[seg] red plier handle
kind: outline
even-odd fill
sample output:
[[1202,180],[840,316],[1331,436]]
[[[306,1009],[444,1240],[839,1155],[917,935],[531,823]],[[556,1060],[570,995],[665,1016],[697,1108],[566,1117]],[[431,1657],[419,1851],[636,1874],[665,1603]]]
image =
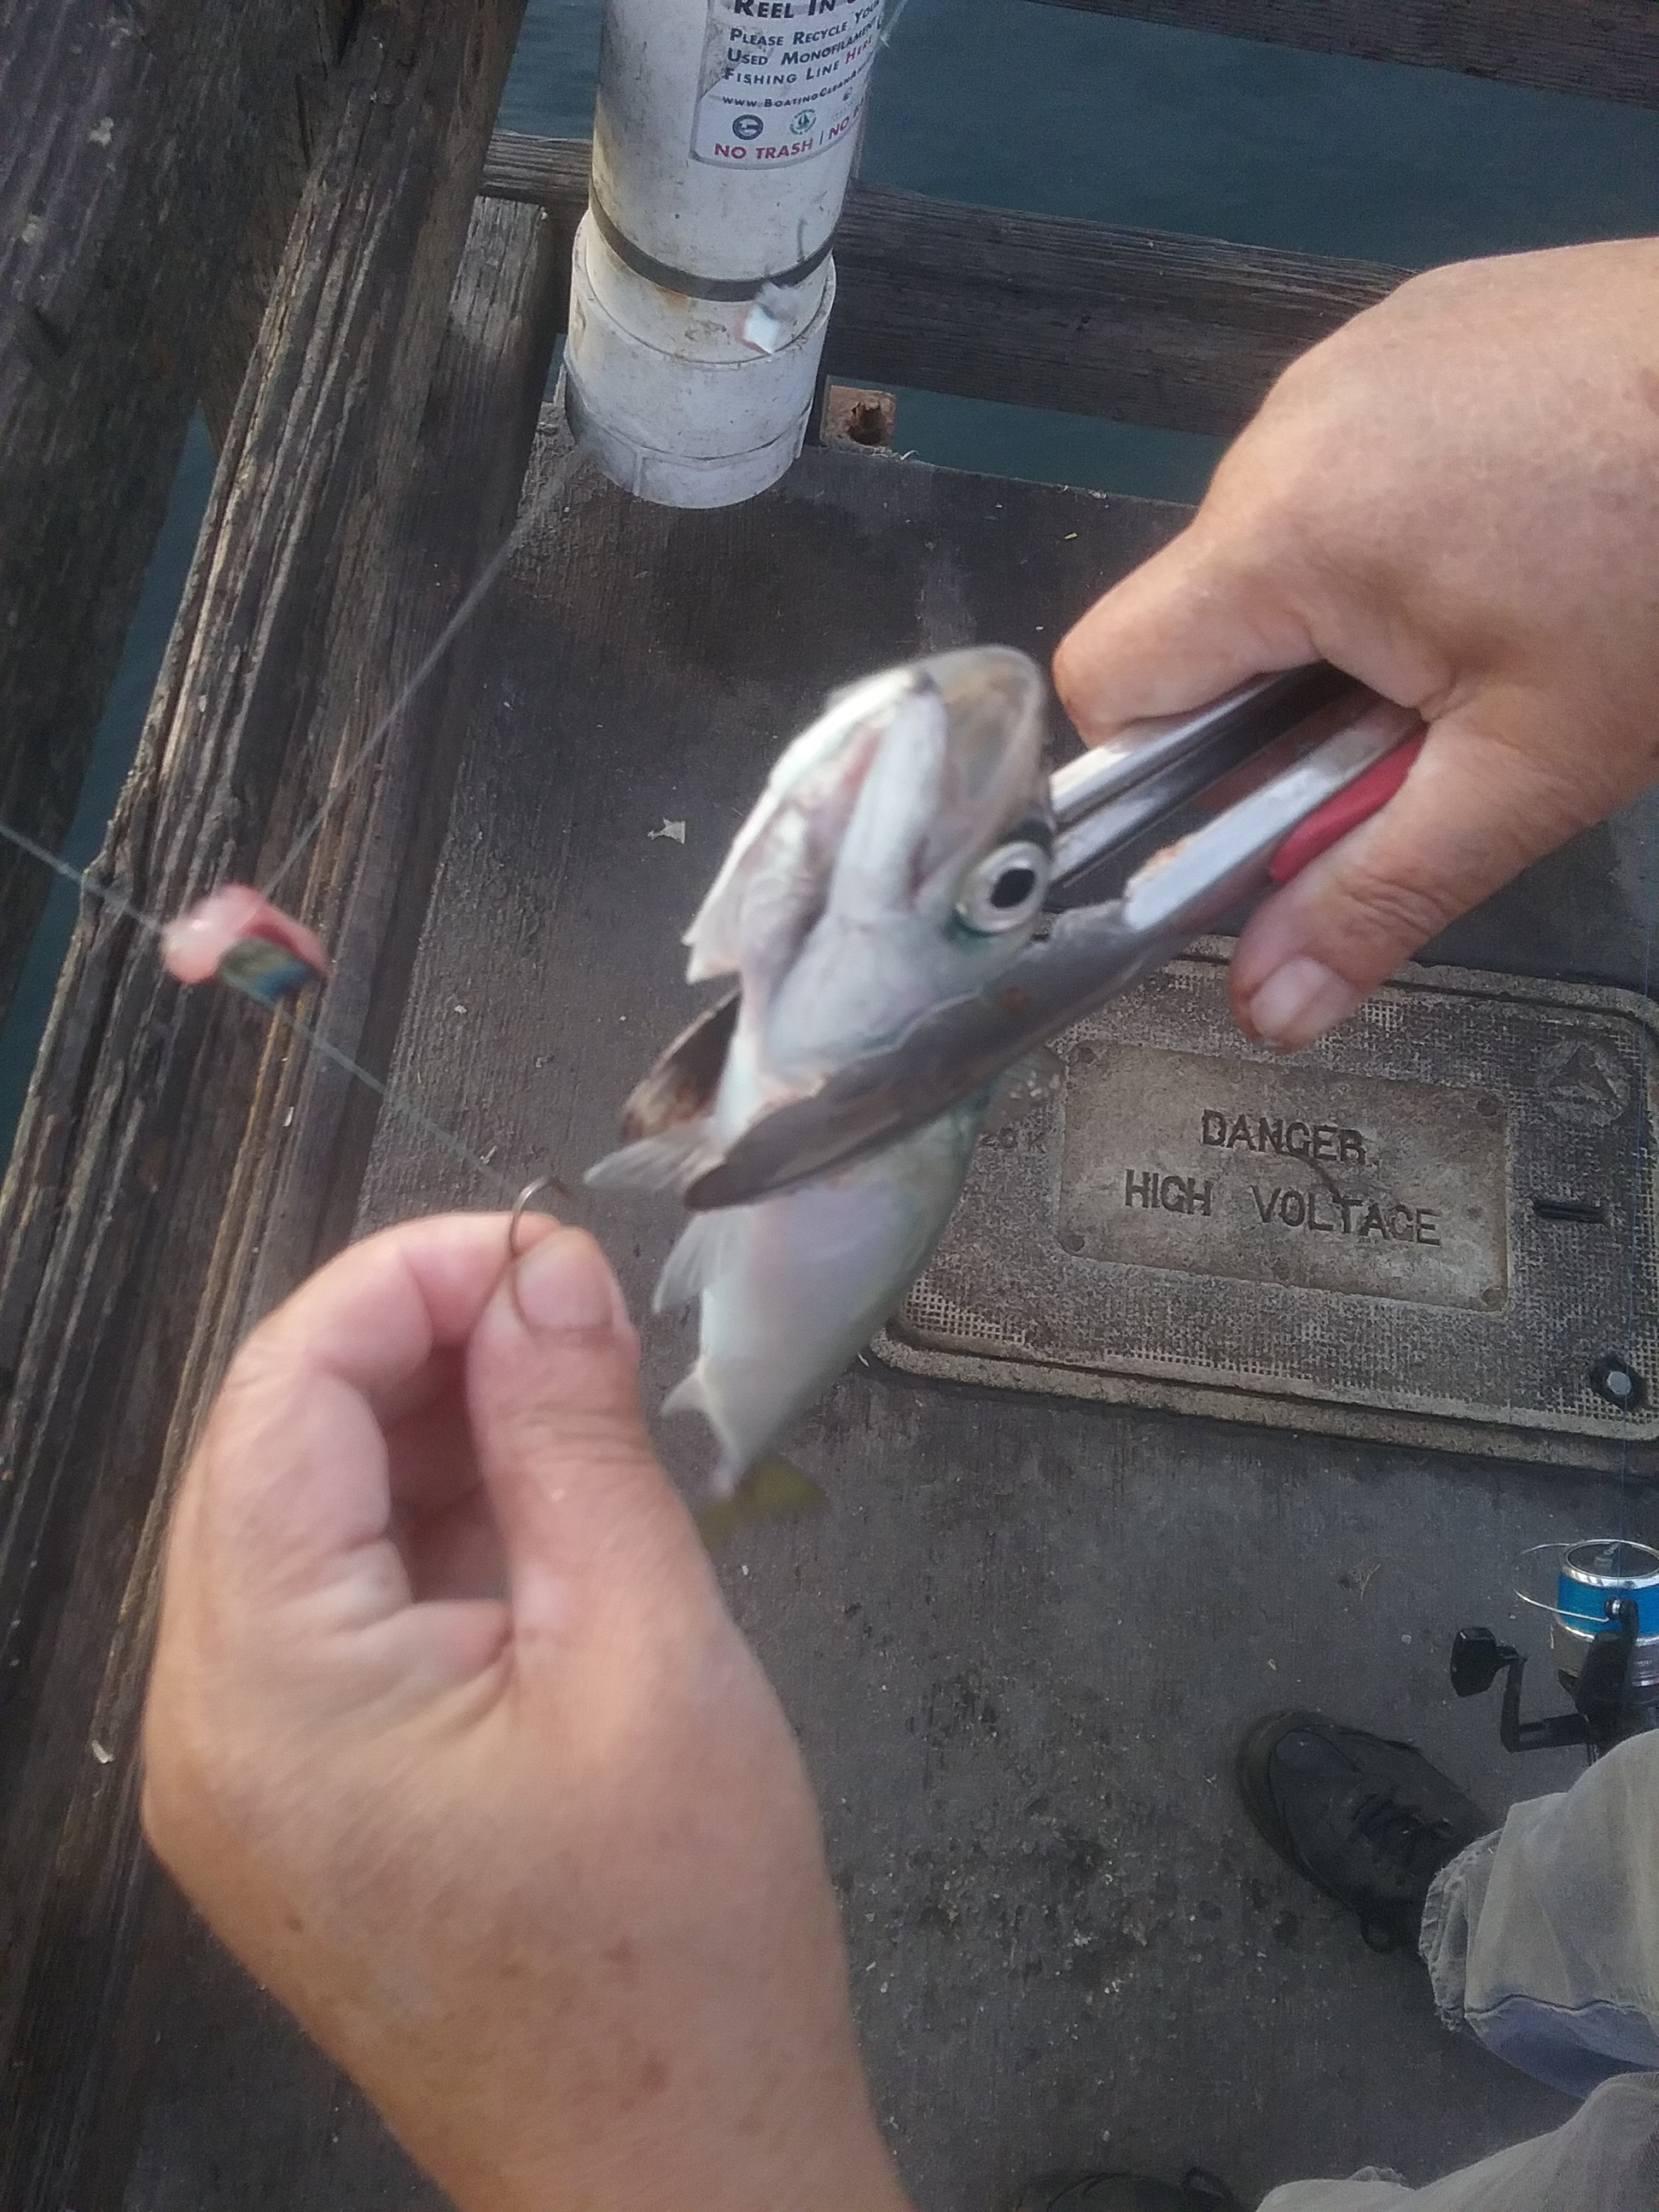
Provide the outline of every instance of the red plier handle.
[[1304,819],[1277,849],[1267,868],[1270,879],[1275,885],[1285,885],[1312,861],[1387,804],[1402,787],[1425,743],[1425,733],[1408,738],[1372,765],[1347,787]]

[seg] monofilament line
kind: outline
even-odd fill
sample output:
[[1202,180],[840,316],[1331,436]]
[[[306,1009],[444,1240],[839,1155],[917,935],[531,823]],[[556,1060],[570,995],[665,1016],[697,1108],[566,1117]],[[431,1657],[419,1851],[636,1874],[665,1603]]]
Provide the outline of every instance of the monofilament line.
[[[1642,1225],[1648,1214],[1644,1202],[1644,1125],[1648,1110],[1647,1072],[1649,1024],[1645,1018],[1638,1023],[1638,1058],[1635,1146],[1631,1206],[1630,1262],[1626,1324],[1626,1358],[1635,1358],[1636,1328],[1643,1257]],[[1646,860],[1642,994],[1644,1003],[1650,1000],[1656,903],[1659,899],[1659,878],[1656,874],[1656,861],[1659,857],[1659,794],[1650,793],[1648,801],[1649,821]],[[1627,1534],[1629,1438],[1622,1438],[1619,1487],[1619,1535],[1622,1540]],[[1648,1377],[1652,1390],[1659,1378]]]
[[0,835],[79,890],[94,897],[155,936],[161,936],[164,924],[112,889],[92,879],[88,871],[77,870],[46,848],[11,825],[0,820]]
[[500,1172],[406,1096],[380,1080],[286,1008],[256,1000],[307,1047],[373,1091],[388,1107],[509,1200],[516,1200],[523,1187],[521,1179],[510,1177]]
[[580,450],[573,447],[554,471],[533,501],[521,514],[512,532],[492,555],[424,657],[372,728],[369,734],[337,773],[325,797],[301,829],[291,846],[259,890],[270,898],[303,855],[333,809],[340,803],[356,778],[379,750],[389,732],[438,667],[451,646],[475,613],[548,504],[562,489]]
[[[362,744],[338,773],[327,795],[302,828],[280,863],[259,890],[269,899],[304,854],[333,808],[379,749],[392,726],[434,672],[542,514],[563,489],[580,451],[574,447],[558,464],[461,600],[438,637]],[[386,1084],[284,1007],[255,1000],[307,1046],[374,1093],[381,1102],[510,1200],[520,1196],[520,1182],[501,1173],[408,1097]],[[0,835],[69,883],[159,939],[167,924],[20,830],[0,820]]]
[[[283,1024],[307,1047],[372,1091],[384,1103],[510,1200],[517,1198],[520,1182],[501,1173],[404,1095],[386,1085],[284,1007],[272,1006],[245,991],[238,992]],[[88,871],[79,871],[21,830],[0,820],[0,836],[75,887],[159,939],[166,925],[118,892],[93,878]]]

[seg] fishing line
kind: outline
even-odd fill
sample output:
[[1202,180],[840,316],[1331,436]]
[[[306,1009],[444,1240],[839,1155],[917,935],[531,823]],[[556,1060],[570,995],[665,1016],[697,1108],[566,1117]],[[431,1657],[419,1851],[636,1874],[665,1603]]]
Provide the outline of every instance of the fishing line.
[[563,489],[580,450],[573,447],[562,460],[460,601],[440,635],[371,730],[370,733],[337,774],[326,796],[299,831],[291,847],[259,889],[264,896],[270,897],[308,848],[326,819],[380,746],[387,734],[439,665],[453,642],[470,621],[513,556],[554,497]]
[[889,10],[880,36],[879,43],[885,49],[890,43],[891,38],[903,13],[909,3],[909,0],[894,0]]
[[[331,811],[381,745],[387,734],[433,673],[547,507],[565,487],[580,453],[574,447],[559,463],[464,596],[441,632],[365,739],[337,775],[327,795],[304,824],[280,863],[259,890],[268,899],[302,856]],[[286,1027],[306,1047],[371,1091],[382,1103],[522,1209],[526,1194],[521,1182],[501,1173],[402,1091],[385,1083],[285,1007],[260,997],[228,977],[222,978]],[[167,925],[84,870],[78,870],[29,836],[0,819],[0,836],[62,878],[159,939]],[[565,1186],[554,1176],[541,1180],[568,1197]]]
[[[364,1085],[392,1110],[468,1167],[503,1196],[516,1200],[522,1191],[521,1183],[501,1172],[429,1115],[409,1096],[381,1080],[287,1008],[264,1000],[229,976],[219,979],[288,1028],[301,1043]],[[80,890],[159,939],[167,925],[114,890],[94,879],[89,871],[78,871],[23,832],[0,820],[0,835]],[[562,1194],[566,1188],[554,1177],[543,1179]]]
[[24,833],[0,819],[0,835],[81,890],[99,899],[157,938],[163,933],[164,925],[114,890],[91,879],[89,871],[79,871]]
[[[1640,1229],[1644,1217],[1643,1188],[1645,1123],[1648,1103],[1646,1061],[1648,1057],[1649,1021],[1644,1018],[1639,1024],[1636,1127],[1631,1211],[1630,1268],[1625,1338],[1633,1354],[1636,1340],[1638,1300],[1642,1261]],[[1656,904],[1659,902],[1659,879],[1656,876],[1656,856],[1659,854],[1659,799],[1650,793],[1648,800],[1648,838],[1644,870],[1645,904],[1641,993],[1645,1002],[1650,999]],[[1622,1441],[1619,1479],[1619,1534],[1621,1540],[1627,1534],[1630,1443],[1627,1434]],[[1659,1378],[1650,1378],[1650,1387],[1659,1386]]]
[[[501,1173],[404,1094],[381,1081],[286,1008],[255,998],[254,1002],[263,1006],[311,1049],[370,1090],[396,1112],[510,1200],[520,1201],[526,1188],[518,1179]],[[537,1188],[556,1182],[556,1178],[542,1177]]]

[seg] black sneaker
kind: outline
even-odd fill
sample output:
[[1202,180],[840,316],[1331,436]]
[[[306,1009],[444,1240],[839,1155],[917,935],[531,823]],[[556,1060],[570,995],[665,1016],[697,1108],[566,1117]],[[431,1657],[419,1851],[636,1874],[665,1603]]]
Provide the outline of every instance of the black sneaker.
[[1278,1855],[1324,1893],[1357,1914],[1367,1945],[1378,1951],[1416,1948],[1429,1887],[1440,1868],[1495,1826],[1487,1814],[1413,1746],[1352,1728],[1309,1711],[1272,1713],[1253,1725],[1240,1747],[1235,1767],[1238,1786],[1253,1823]]
[[1046,2175],[1027,2185],[1011,2206],[1008,2212],[1244,2212],[1244,2208],[1226,2185],[1201,2167],[1190,2167],[1179,2185],[1125,2172],[1066,2172]]

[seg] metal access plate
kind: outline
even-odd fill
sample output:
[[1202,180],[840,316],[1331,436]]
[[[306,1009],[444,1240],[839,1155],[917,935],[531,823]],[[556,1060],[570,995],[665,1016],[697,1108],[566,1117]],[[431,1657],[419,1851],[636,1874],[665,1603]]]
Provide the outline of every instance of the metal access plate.
[[[1226,1002],[1224,945],[1204,946],[1057,1040],[1055,1079],[1022,1115],[987,1130],[946,1237],[874,1349],[893,1365],[927,1375],[1595,1468],[1659,1463],[1659,1285],[1655,1279],[1655,1007],[1632,994],[1453,969],[1407,970],[1333,1038],[1286,1058],[1251,1048],[1236,1031]],[[1626,1360],[1648,1385],[1644,1403],[1626,1412],[1597,1392],[1593,1370],[1609,1354]]]

